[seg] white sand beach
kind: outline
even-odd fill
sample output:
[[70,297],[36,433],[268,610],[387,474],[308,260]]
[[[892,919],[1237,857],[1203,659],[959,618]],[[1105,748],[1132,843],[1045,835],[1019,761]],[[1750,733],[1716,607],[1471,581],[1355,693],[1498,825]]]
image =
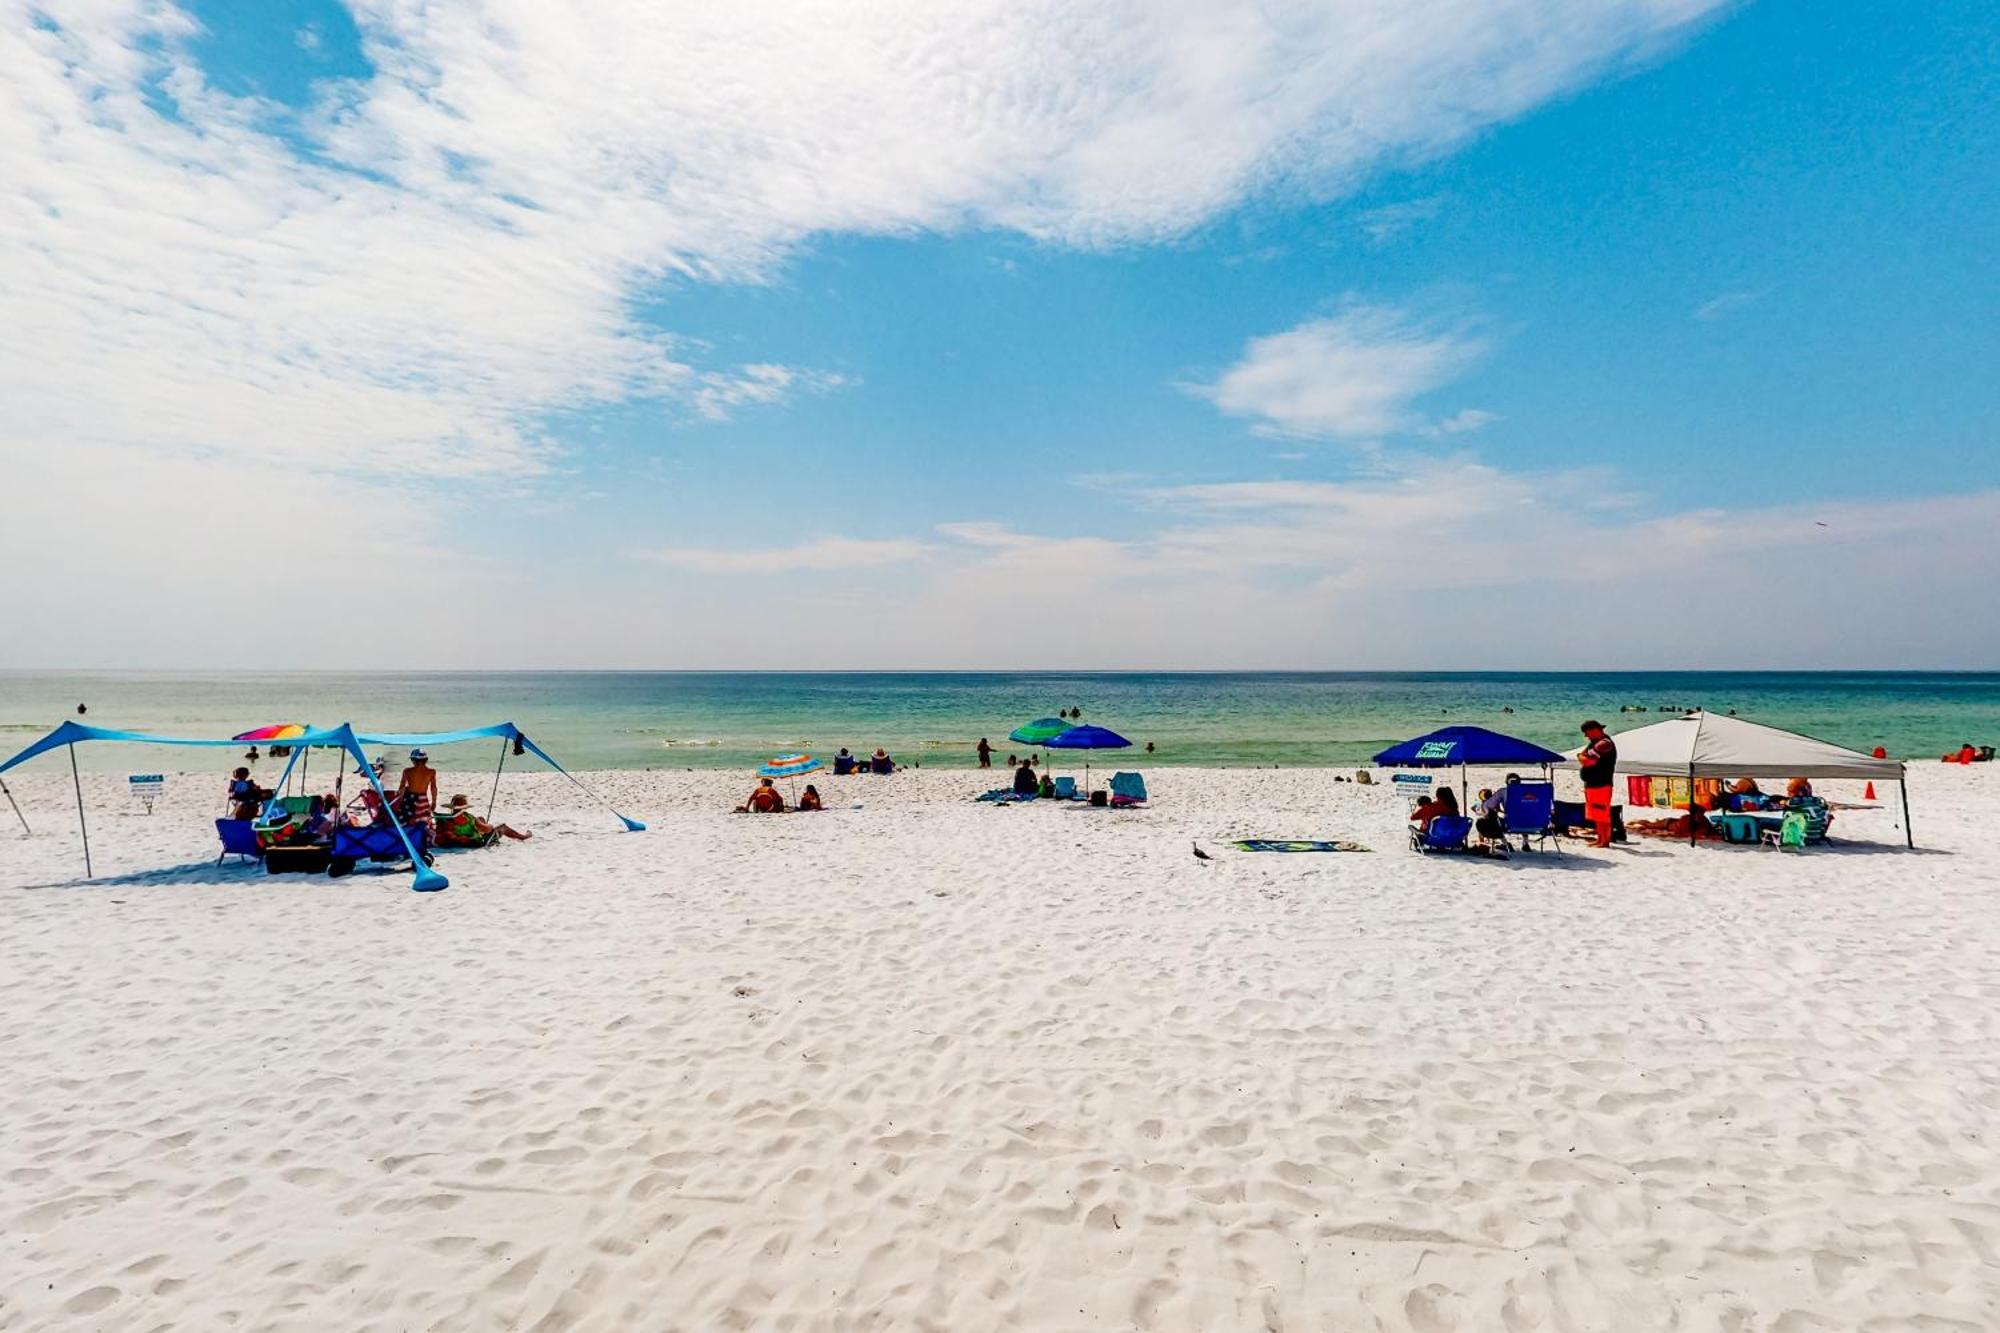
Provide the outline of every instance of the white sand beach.
[[[1838,846],[1797,854],[1649,841],[1492,863],[1411,855],[1393,791],[1336,783],[1333,771],[1153,770],[1147,811],[973,805],[993,775],[932,771],[818,783],[833,808],[817,816],[732,817],[750,780],[734,774],[619,772],[585,778],[651,830],[630,835],[556,776],[508,776],[500,811],[535,840],[446,858],[450,891],[416,895],[405,872],[283,878],[212,862],[219,777],[175,778],[159,814],[128,814],[120,780],[86,775],[97,881],[84,884],[67,770],[9,775],[37,834],[25,840],[0,806],[0,1330],[854,1329],[1983,1330],[2000,1323],[2000,768],[1913,767],[1917,852],[1903,850],[1894,800],[1837,816]],[[1222,843],[1246,835],[1358,838],[1372,854],[1248,855]]]

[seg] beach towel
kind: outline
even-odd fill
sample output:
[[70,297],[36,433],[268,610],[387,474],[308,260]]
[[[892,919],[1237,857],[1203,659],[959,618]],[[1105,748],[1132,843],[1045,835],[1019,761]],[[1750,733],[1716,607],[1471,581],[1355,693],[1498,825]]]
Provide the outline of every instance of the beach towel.
[[1303,853],[1314,852],[1367,852],[1371,850],[1363,845],[1349,841],[1295,840],[1258,838],[1238,840],[1228,844],[1240,851],[1250,852]]
[[1032,801],[1038,798],[1036,793],[1017,793],[1010,789],[994,789],[981,794],[974,799],[979,802],[996,803],[1018,803]]

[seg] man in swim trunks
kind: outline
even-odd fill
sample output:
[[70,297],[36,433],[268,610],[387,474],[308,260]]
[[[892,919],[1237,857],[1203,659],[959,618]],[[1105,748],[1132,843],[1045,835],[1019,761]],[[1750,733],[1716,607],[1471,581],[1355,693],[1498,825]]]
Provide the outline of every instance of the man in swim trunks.
[[1577,754],[1585,797],[1585,815],[1596,831],[1594,845],[1601,848],[1611,846],[1612,824],[1611,813],[1613,784],[1617,753],[1615,743],[1597,720],[1583,722],[1580,729],[1587,743]]

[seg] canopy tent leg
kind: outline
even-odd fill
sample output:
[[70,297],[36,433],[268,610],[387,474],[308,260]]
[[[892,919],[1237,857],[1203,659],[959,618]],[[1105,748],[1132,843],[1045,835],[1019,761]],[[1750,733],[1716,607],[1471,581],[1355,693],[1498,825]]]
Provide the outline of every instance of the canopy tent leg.
[[94,877],[89,847],[84,805],[80,784],[80,779],[73,743],[67,747],[73,772],[73,783],[75,788],[80,828],[86,865],[86,880]]
[[301,795],[308,792],[307,782],[309,771],[310,745],[304,747],[300,763],[300,773],[299,782]]
[[1690,833],[1690,847],[1696,846],[1698,842],[1698,826],[1695,821],[1699,817],[1698,802],[1695,791],[1695,769],[1691,763],[1688,773],[1688,804],[1687,808]]
[[514,733],[515,743],[531,752],[543,762],[566,778],[593,800],[608,810],[621,820],[628,832],[646,831],[646,825],[641,821],[622,815],[570,773],[516,727]]
[[509,746],[508,738],[503,736],[491,794],[486,819],[490,822],[497,799],[497,791]]
[[25,835],[32,836],[32,831],[21,810],[11,792],[6,786],[4,780],[0,780],[0,794],[4,794],[17,817],[20,821]]
[[1911,824],[1906,779],[1899,779],[1899,785],[1903,814],[1903,822],[1906,834],[1906,847],[1914,849],[1913,831]]

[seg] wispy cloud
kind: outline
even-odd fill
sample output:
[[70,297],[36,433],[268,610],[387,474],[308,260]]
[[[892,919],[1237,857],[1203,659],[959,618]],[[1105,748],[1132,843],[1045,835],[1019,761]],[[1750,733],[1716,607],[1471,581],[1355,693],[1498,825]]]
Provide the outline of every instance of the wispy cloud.
[[1447,199],[1441,194],[1386,205],[1363,211],[1357,218],[1358,225],[1375,245],[1385,245],[1400,239],[1417,226],[1439,216]]
[[1474,432],[1502,419],[1499,414],[1484,410],[1468,408],[1420,428],[1422,433],[1431,436],[1448,436]]
[[832,537],[801,544],[761,547],[681,547],[646,550],[637,553],[643,558],[680,568],[707,574],[764,574],[849,571],[907,563],[922,558],[933,549],[923,542],[899,539],[856,539]]
[[1241,360],[1212,383],[1187,387],[1229,414],[1253,419],[1262,431],[1283,436],[1364,439],[1423,428],[1411,411],[1413,401],[1455,379],[1482,354],[1482,342],[1461,327],[1425,321],[1390,306],[1352,305],[1337,316],[1309,321],[1287,331],[1251,340]]
[[1694,319],[1707,322],[1719,320],[1755,304],[1769,294],[1770,288],[1740,290],[1724,292],[1698,305],[1691,313]]

